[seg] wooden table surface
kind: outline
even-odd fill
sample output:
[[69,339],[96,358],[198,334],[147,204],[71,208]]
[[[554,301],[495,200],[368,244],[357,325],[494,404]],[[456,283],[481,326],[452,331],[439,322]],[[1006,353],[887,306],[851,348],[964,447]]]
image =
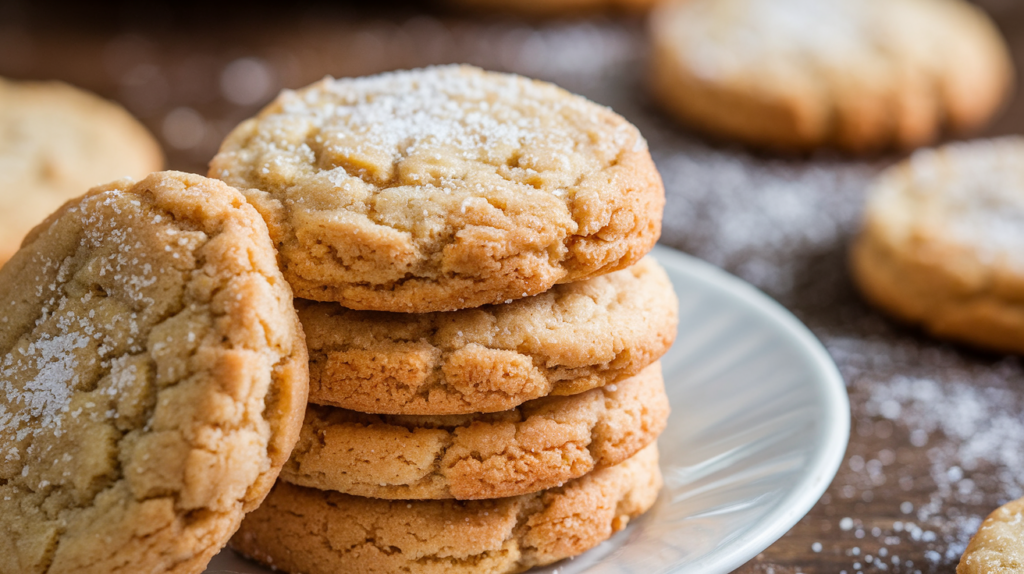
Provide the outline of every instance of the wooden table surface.
[[[841,470],[821,502],[784,537],[738,571],[744,573],[953,572],[959,556],[983,516],[1002,503],[1024,495],[1024,374],[1020,358],[985,354],[938,342],[894,323],[867,307],[855,293],[846,270],[846,248],[858,225],[866,185],[879,170],[900,158],[886,157],[856,160],[828,154],[806,158],[773,157],[710,142],[671,123],[650,105],[642,83],[647,42],[640,19],[595,18],[532,23],[511,19],[470,17],[381,0],[371,8],[335,2],[309,5],[296,1],[273,7],[242,3],[95,3],[7,2],[0,4],[0,75],[14,78],[61,79],[120,101],[161,138],[171,168],[202,173],[225,133],[285,87],[300,87],[325,75],[346,76],[438,63],[465,62],[550,80],[616,109],[642,128],[664,177],[668,198],[662,242],[710,261],[758,286],[795,312],[826,345],[847,381],[854,416],[851,441]],[[989,0],[983,3],[1007,34],[1018,61],[1024,62],[1024,2]],[[985,136],[1024,131],[1024,98],[1018,97]]]

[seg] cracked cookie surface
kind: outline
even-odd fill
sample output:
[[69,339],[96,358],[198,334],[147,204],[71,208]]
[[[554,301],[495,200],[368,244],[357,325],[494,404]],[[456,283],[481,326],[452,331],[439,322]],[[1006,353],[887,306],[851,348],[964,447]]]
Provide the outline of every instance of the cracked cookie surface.
[[852,249],[853,277],[868,300],[896,317],[922,326],[932,335],[998,351],[1024,353],[1024,215],[1024,138],[1013,137],[949,145],[935,150],[920,151],[883,174],[870,192],[863,228]]
[[599,468],[617,465],[653,442],[664,428],[670,411],[659,364],[654,364],[632,378],[570,397],[549,397],[527,402],[516,409],[499,413],[452,416],[376,416],[328,407],[309,406],[298,444],[281,474],[281,479],[295,484],[361,496],[390,499],[487,499],[525,494],[557,486]]
[[999,508],[986,518],[965,551],[956,570],[957,574],[1014,574],[1024,571],[1024,498],[1006,504]]
[[652,445],[622,464],[594,472],[558,488],[520,497],[474,501],[387,501],[309,489],[279,482],[262,506],[247,517],[230,544],[237,551],[283,571],[310,574],[382,574],[401,571],[411,574],[511,574],[580,554],[602,542],[653,506],[662,485],[656,446]]
[[960,0],[674,0],[658,6],[650,19],[653,47],[650,79],[654,96],[668,113],[705,132],[764,147],[801,151],[826,146],[862,154],[893,148],[914,148],[937,140],[943,132],[962,133],[975,130],[988,121],[1004,102],[1013,83],[1013,67],[1009,52],[996,27],[979,7]]
[[244,513],[256,507],[270,489],[298,437],[306,401],[308,360],[289,288],[277,268],[274,250],[262,219],[240,193],[218,181],[183,173],[161,172],[136,183],[126,179],[96,188],[67,204],[29,234],[24,245],[0,272],[0,445],[0,570],[3,574],[120,573],[153,572],[187,574],[200,572],[236,529]]
[[159,145],[143,126],[121,107],[92,94],[58,82],[14,82],[0,78],[0,266],[16,252],[26,234],[36,225],[67,201],[82,194],[88,188],[122,177],[142,177],[163,167],[163,157]]
[[305,330],[310,356],[310,402],[367,413],[427,415],[444,415],[504,411],[535,398],[576,394],[632,376],[664,355],[676,337],[678,303],[666,273],[650,256],[630,268],[572,284],[558,285],[545,293],[506,304],[448,312],[405,314],[349,310],[335,304],[298,302],[299,315]]
[[328,79],[298,91],[285,91],[256,117],[241,124],[226,138],[208,173],[247,191],[247,198],[264,215],[279,251],[282,270],[300,298],[336,302],[352,309],[417,313],[472,308],[542,293],[558,283],[577,281],[631,266],[652,248],[660,233],[665,190],[639,130],[611,110],[544,82],[462,66],[445,66],[352,79]]

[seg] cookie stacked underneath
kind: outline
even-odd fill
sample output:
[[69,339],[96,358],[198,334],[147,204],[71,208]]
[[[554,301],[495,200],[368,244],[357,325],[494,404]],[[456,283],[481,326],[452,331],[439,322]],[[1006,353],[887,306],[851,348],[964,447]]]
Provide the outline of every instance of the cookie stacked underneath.
[[268,222],[283,273],[294,288],[310,354],[310,403],[298,444],[265,504],[247,518],[231,543],[240,552],[281,570],[311,574],[343,572],[516,572],[578,554],[600,543],[653,505],[661,485],[654,442],[667,423],[668,405],[658,360],[675,338],[677,304],[666,274],[647,254],[659,235],[664,195],[659,177],[639,131],[614,112],[547,84],[466,67],[441,67],[352,80],[326,80],[298,92],[288,92],[229,136],[211,166],[211,174],[242,189]]

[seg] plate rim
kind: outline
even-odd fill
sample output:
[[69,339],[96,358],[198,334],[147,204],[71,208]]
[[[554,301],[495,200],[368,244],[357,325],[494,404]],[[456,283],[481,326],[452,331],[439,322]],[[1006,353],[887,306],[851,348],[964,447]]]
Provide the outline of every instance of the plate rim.
[[[711,574],[722,574],[731,572],[762,552],[791,530],[817,503],[833,481],[845,457],[850,437],[851,419],[849,398],[846,384],[831,356],[817,337],[790,311],[777,301],[751,284],[710,263],[665,245],[657,244],[651,253],[662,265],[683,273],[744,302],[756,313],[761,313],[800,346],[808,357],[814,378],[821,392],[823,427],[803,477],[789,491],[760,521],[766,527],[749,535],[740,536],[715,549],[711,554],[684,566]],[[678,572],[684,565],[671,566],[667,572]]]

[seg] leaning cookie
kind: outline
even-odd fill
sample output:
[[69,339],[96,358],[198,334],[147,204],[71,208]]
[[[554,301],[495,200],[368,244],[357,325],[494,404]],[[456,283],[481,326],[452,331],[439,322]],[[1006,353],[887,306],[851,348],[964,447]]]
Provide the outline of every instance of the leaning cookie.
[[868,300],[902,320],[921,325],[933,335],[995,350],[1024,353],[1024,163],[1024,138],[1010,138],[952,145],[918,153],[881,176],[870,193],[863,229],[852,248],[852,267],[857,284]]
[[520,497],[475,501],[385,501],[297,487],[280,481],[261,508],[248,516],[230,543],[235,550],[277,569],[308,574],[341,574],[374,572],[497,574],[511,574],[577,555],[599,544],[653,506],[662,484],[656,447],[652,445],[618,466],[597,471],[558,488]]
[[1024,498],[1006,504],[999,508],[986,518],[965,551],[956,570],[957,574],[1012,574],[1024,571]]
[[159,145],[143,126],[118,105],[81,90],[59,82],[13,82],[0,78],[0,266],[12,256],[32,227],[69,200],[80,195],[90,187],[123,177],[142,177],[163,167],[163,157]]
[[463,414],[509,410],[524,402],[549,395],[572,395],[632,376],[662,356],[675,340],[678,306],[671,283],[662,268],[650,257],[627,269],[581,282],[556,286],[548,292],[509,303],[473,309],[425,314],[404,314],[347,310],[335,304],[298,302],[310,352],[310,402],[367,413],[429,415]]
[[659,364],[655,364],[628,380],[570,397],[550,397],[528,402],[513,410],[498,413],[455,416],[375,416],[327,407],[309,407],[297,447],[280,475],[282,479],[295,484],[356,495],[390,499],[483,499],[521,495],[561,485],[592,470],[618,464],[653,442],[664,429],[670,411]]
[[227,137],[210,167],[210,175],[249,191],[247,197],[266,219],[279,251],[282,270],[300,298],[339,303],[352,309],[416,313],[454,310],[504,302],[544,292],[556,284],[583,280],[630,266],[648,252],[659,236],[664,197],[662,184],[643,138],[635,127],[613,111],[546,83],[464,66],[445,66],[352,79],[328,79],[296,92],[286,91],[256,117],[241,124]]
[[1004,102],[1013,82],[1013,68],[1008,49],[994,24],[979,8],[959,0],[675,0],[657,7],[650,19],[653,49],[651,83],[655,97],[667,112],[707,133],[758,146],[800,151],[827,146],[854,152],[869,152],[889,148],[911,148],[934,142],[942,132],[963,133],[985,124]]
[[276,266],[274,249],[262,219],[239,192],[216,180],[166,171],[134,183],[127,179],[97,188],[67,204],[29,234],[22,248],[0,272],[0,362],[0,445],[0,571],[7,573],[199,573],[234,533],[245,512],[255,509],[269,491],[298,437],[305,406],[308,361],[290,290]]

